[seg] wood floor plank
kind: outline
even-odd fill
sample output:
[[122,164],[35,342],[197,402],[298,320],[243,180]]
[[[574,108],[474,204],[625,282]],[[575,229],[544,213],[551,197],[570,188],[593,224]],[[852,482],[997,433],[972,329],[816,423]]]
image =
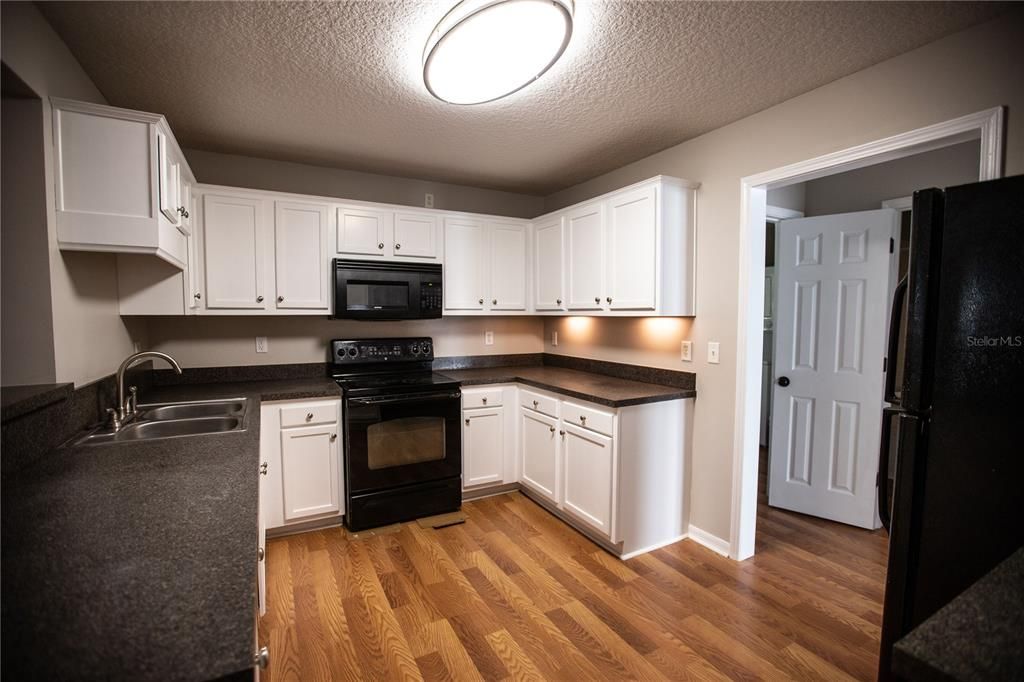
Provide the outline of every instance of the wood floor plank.
[[273,539],[267,545],[267,613],[260,620],[259,641],[272,651],[263,680],[597,680],[705,680],[744,679],[871,680],[875,674],[887,547],[885,536],[760,505],[756,556],[739,564],[689,540],[622,562],[520,493],[512,493],[463,504],[466,523],[435,530],[405,523],[395,534],[353,539],[337,528]]

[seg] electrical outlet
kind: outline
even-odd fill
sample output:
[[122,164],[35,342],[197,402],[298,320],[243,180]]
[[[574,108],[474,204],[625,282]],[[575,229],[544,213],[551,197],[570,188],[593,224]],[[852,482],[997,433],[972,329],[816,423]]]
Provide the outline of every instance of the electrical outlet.
[[493,331],[485,331],[485,345],[494,345],[494,335]]
[[552,330],[551,340],[551,344],[554,348],[558,346],[558,331],[556,330]]
[[259,336],[255,337],[256,353],[266,353],[269,351],[269,347],[268,338]]
[[717,364],[720,362],[720,346],[719,342],[708,342],[708,363]]
[[424,207],[429,208],[434,208],[434,195],[431,193],[425,193]]
[[681,360],[689,362],[692,361],[692,341],[687,340],[683,340],[681,343]]

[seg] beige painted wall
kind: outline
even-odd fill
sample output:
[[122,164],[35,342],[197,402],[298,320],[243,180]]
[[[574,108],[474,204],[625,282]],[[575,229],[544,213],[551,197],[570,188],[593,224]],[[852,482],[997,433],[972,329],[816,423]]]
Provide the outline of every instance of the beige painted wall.
[[805,203],[805,195],[806,183],[798,183],[788,186],[770,190],[767,194],[767,205],[782,208],[799,211],[803,212]]
[[[118,313],[115,257],[110,254],[61,252],[57,247],[52,155],[44,154],[46,189],[46,224],[49,258],[56,381],[84,384],[112,373],[132,348],[132,335]],[[44,149],[52,149],[51,113],[48,96],[56,96],[101,103],[106,101],[65,45],[32,3],[2,3],[2,59],[20,78],[42,98]]]
[[[399,322],[364,322],[292,317],[191,317],[187,318],[159,317],[148,319],[148,333],[151,348],[169,353],[184,367],[196,367],[319,362],[326,360],[328,342],[332,339],[407,336],[429,336],[434,338],[436,356],[481,355],[543,352],[542,334],[543,320],[529,317],[509,317],[491,318],[465,317]],[[255,336],[268,336],[269,352],[262,354],[255,353]],[[494,345],[484,345],[484,331],[494,331]]]
[[[1020,87],[1024,64],[1024,12],[1016,10],[997,19],[945,38],[822,87],[747,118],[549,197],[544,210],[553,210],[663,172],[703,182],[698,196],[697,317],[692,321],[695,361],[689,365],[679,362],[677,345],[669,347],[620,320],[595,320],[594,342],[584,350],[594,357],[620,357],[627,352],[643,365],[696,370],[698,394],[695,416],[691,522],[722,539],[730,536],[733,445],[737,401],[736,376],[740,210],[740,178],[999,105],[1008,106],[1005,158],[1007,174],[1024,174],[1024,88]],[[583,350],[581,346],[550,347],[550,328],[566,329],[568,319],[548,322],[545,339],[547,352],[568,353]],[[721,364],[706,363],[707,342],[721,341]]]
[[347,170],[186,149],[185,154],[198,182],[288,192],[423,207],[425,192],[434,194],[435,208],[527,218],[535,217],[543,212],[544,198],[539,196],[476,188],[467,186],[359,172]]

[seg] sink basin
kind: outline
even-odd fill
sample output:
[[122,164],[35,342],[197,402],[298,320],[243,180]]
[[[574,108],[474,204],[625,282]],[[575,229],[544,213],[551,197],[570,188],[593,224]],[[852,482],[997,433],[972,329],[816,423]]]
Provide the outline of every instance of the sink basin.
[[173,420],[147,421],[132,423],[125,427],[115,435],[114,440],[118,441],[141,440],[225,432],[239,429],[242,421],[236,417],[214,417]]
[[230,400],[206,401],[145,405],[140,405],[137,418],[138,421],[191,419],[212,417],[229,416],[241,417],[245,412],[246,402],[242,399],[232,399]]

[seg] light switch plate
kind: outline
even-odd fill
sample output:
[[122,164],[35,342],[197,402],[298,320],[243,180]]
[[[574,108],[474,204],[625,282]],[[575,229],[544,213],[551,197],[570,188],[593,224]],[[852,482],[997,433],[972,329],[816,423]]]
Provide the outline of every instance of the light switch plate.
[[719,342],[708,342],[708,363],[715,364],[720,364],[720,346]]
[[682,361],[692,361],[692,341],[686,340],[681,341],[681,352],[680,356]]
[[485,331],[485,345],[494,345],[494,335],[493,331]]
[[259,337],[255,337],[256,353],[267,353],[269,349],[268,337]]
[[557,330],[552,330],[551,340],[551,344],[554,348],[558,346],[558,334]]
[[434,208],[434,195],[431,193],[425,193],[425,197],[424,206],[426,208]]

